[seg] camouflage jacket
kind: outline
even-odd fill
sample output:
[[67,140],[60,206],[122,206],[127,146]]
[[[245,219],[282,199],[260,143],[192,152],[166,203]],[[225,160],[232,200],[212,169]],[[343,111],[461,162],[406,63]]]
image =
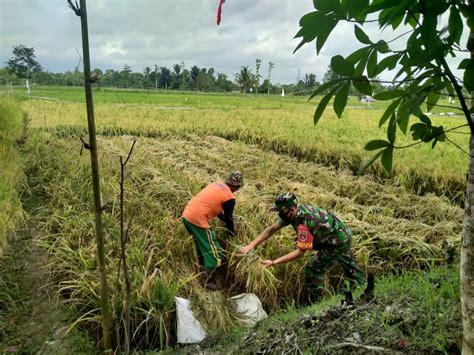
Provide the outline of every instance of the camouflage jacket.
[[348,227],[333,214],[321,208],[305,205],[299,205],[295,221],[291,222],[280,219],[278,223],[284,226],[292,225],[298,235],[296,240],[298,248],[305,250],[314,249],[318,250],[331,249],[349,249],[351,245],[351,233]]

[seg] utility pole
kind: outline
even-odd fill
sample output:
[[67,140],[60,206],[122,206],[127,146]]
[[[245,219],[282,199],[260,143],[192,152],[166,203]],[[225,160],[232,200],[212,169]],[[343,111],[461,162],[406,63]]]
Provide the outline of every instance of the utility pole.
[[86,0],[80,0],[80,7],[76,0],[74,5],[71,0],[67,0],[71,8],[81,20],[83,55],[84,73],[84,84],[88,123],[89,145],[83,143],[86,148],[90,150],[95,216],[95,226],[97,249],[97,254],[100,283],[100,301],[102,313],[103,346],[105,351],[111,350],[110,321],[110,315],[108,301],[108,293],[106,272],[104,242],[103,234],[101,196],[100,189],[99,166],[97,150],[96,133],[93,103],[89,46],[87,17]]
[[157,91],[157,66],[155,63],[155,91]]

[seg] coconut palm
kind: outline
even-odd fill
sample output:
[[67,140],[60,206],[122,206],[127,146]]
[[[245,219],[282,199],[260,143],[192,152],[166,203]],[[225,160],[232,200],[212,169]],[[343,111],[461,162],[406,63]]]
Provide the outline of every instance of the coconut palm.
[[256,81],[255,76],[249,68],[248,66],[242,66],[240,72],[236,74],[235,75],[235,79],[236,83],[240,86],[241,92],[244,93],[248,91],[255,83]]

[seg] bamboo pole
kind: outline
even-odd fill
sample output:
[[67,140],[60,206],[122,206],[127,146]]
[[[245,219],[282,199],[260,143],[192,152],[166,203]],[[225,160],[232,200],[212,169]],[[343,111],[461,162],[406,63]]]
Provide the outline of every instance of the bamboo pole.
[[83,54],[84,78],[84,84],[88,124],[89,141],[88,148],[90,150],[95,216],[95,225],[97,249],[97,254],[100,284],[100,301],[102,313],[103,345],[104,350],[111,350],[110,322],[110,314],[108,300],[107,275],[105,261],[105,252],[102,221],[102,209],[100,187],[99,162],[98,160],[95,121],[93,103],[89,46],[86,0],[80,0],[80,6],[76,3],[72,5],[72,0],[68,0],[69,5],[81,19],[82,40]]

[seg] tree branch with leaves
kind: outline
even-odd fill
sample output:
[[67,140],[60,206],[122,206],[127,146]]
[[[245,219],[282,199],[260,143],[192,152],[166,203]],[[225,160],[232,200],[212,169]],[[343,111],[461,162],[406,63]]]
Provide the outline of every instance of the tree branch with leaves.
[[[406,134],[410,132],[415,144],[428,143],[434,148],[438,142],[452,142],[447,135],[455,129],[435,125],[423,111],[424,105],[429,113],[436,106],[443,93],[458,97],[460,105],[457,109],[462,112],[470,131],[469,161],[464,224],[461,247],[461,302],[463,314],[463,353],[474,354],[474,123],[472,102],[470,109],[468,102],[472,98],[474,89],[474,41],[473,37],[474,21],[474,0],[314,0],[315,10],[303,16],[300,21],[300,29],[295,37],[302,38],[295,51],[305,44],[315,42],[317,54],[321,52],[333,30],[342,22],[354,22],[354,34],[361,47],[346,57],[337,54],[331,58],[331,67],[338,77],[323,84],[314,91],[310,98],[325,92],[314,113],[314,124],[318,123],[331,100],[336,115],[340,118],[346,106],[351,85],[364,95],[373,95],[373,84],[379,74],[392,75],[393,88],[374,95],[375,99],[391,102],[380,117],[379,126],[386,126],[387,140],[371,140],[364,148],[377,152],[361,166],[359,172],[363,173],[373,163],[380,158],[382,166],[390,172],[392,168],[394,150],[404,147],[396,145],[397,133]],[[390,39],[372,40],[363,29],[369,23],[375,23],[390,36],[395,29],[404,29],[402,34]],[[457,69],[462,72],[462,80],[456,77],[447,57],[457,60]],[[464,49],[461,40],[465,28],[470,30],[468,43]],[[470,51],[470,58],[458,59],[457,54]],[[447,23],[441,22],[447,17]]]

